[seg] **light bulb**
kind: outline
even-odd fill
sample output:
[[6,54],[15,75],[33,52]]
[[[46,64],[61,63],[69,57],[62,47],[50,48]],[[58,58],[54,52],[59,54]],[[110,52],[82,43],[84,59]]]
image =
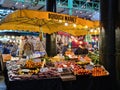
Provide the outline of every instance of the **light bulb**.
[[65,23],[65,26],[68,26],[68,23]]

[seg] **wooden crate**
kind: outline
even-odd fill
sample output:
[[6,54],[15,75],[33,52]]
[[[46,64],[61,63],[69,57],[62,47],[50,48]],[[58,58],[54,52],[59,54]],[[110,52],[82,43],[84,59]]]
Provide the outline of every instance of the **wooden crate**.
[[11,60],[11,54],[2,54],[3,59],[3,63],[4,62]]

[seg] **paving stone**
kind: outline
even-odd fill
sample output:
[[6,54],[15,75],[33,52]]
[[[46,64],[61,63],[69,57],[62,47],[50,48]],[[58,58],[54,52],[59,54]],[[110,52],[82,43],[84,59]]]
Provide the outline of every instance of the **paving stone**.
[[4,76],[0,76],[0,90],[6,90],[6,86],[4,80]]

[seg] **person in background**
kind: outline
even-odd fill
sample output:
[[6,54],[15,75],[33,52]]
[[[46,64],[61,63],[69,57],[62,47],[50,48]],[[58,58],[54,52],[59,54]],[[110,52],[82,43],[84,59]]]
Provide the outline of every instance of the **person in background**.
[[75,55],[71,48],[68,48],[66,52],[65,51],[65,56],[73,57]]
[[62,49],[63,43],[61,39],[59,40],[57,40],[57,45],[56,43],[57,48],[57,52],[58,54],[62,52]]
[[88,50],[85,45],[81,45],[81,43],[77,49],[76,48],[75,55],[88,54]]
[[3,46],[2,54],[10,54],[10,50],[9,50],[7,45],[6,44],[4,45]]
[[88,51],[94,52],[94,47],[93,49],[92,44],[88,44]]
[[34,47],[32,43],[27,40],[26,39],[24,46],[23,47],[24,53],[27,57],[28,58],[30,59],[31,57],[32,54],[33,56],[34,48]]
[[99,49],[97,45],[94,45],[94,53],[99,54]]
[[0,51],[2,54],[2,41],[0,41]]
[[18,48],[18,44],[17,43],[13,43],[13,46],[11,50],[11,56],[15,57],[18,53],[17,54]]
[[62,47],[62,55],[65,55],[65,51],[66,52],[68,48],[68,44],[67,43],[63,45],[65,46]]

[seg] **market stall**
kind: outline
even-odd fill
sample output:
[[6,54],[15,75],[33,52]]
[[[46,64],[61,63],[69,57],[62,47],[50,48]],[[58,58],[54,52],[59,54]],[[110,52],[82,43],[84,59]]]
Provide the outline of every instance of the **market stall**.
[[[91,58],[87,55],[80,54],[74,55],[74,53],[72,54],[69,52],[64,55],[59,54],[53,57],[46,57],[46,56],[34,58],[35,55],[31,55],[33,49],[31,44],[29,43],[25,44],[23,49],[25,53],[28,57],[27,58],[19,57],[11,57],[10,61],[5,62],[5,71],[6,83],[9,90],[20,90],[24,88],[25,90],[27,89],[32,90],[38,88],[36,89],[41,89],[43,86],[43,90],[67,90],[66,86],[70,87],[69,85],[72,83],[71,89],[74,90],[74,88],[78,89],[79,87],[79,83],[81,79],[81,77],[85,79],[82,80],[81,88],[87,88],[82,86],[86,84],[88,88],[91,88],[91,83],[93,83],[94,78],[105,77],[103,76],[107,77],[109,76],[109,72],[103,66],[98,63],[99,62],[95,63],[91,60],[94,58]],[[9,29],[18,30],[22,30],[34,32],[39,32],[46,33],[50,34],[55,32],[62,31],[66,32],[75,36],[84,35],[88,34],[89,33],[89,29],[94,29],[99,27],[99,22],[94,22],[67,15],[53,13],[51,12],[43,12],[32,10],[19,10],[9,15],[4,19],[1,22],[0,28],[1,30],[6,29],[11,30]],[[95,34],[99,34],[99,29],[97,33],[96,31]],[[35,87],[31,86],[35,83]],[[34,12],[34,15],[29,14]],[[30,46],[29,48],[27,47]],[[55,82],[57,83],[52,83]]]

